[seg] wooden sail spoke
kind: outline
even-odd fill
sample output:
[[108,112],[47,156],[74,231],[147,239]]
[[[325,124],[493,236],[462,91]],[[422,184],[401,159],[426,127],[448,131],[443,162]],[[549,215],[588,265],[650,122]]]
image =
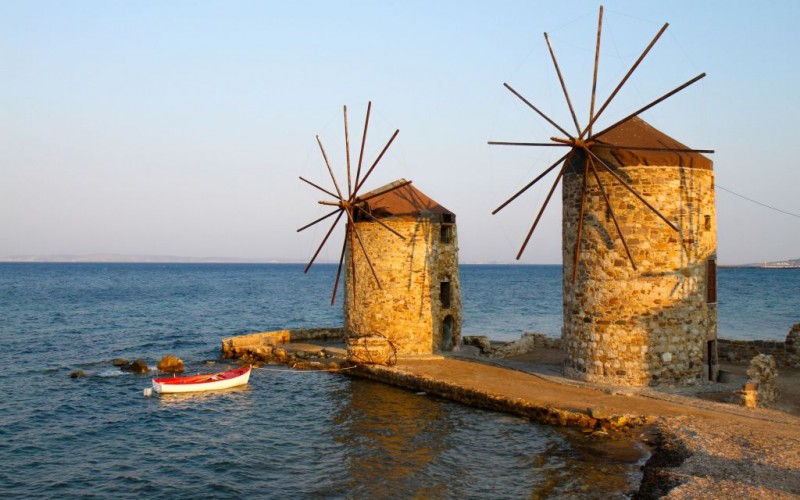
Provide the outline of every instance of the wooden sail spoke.
[[559,81],[564,95],[576,129],[576,134],[581,134],[581,128],[579,124],[568,92],[559,66],[548,35],[545,31],[544,35]]
[[587,148],[585,151],[588,151],[591,156],[615,179],[628,190],[668,225],[677,232],[680,230],[657,209],[644,198],[632,187],[625,181],[609,166],[605,162]]
[[408,180],[395,184],[388,188],[383,190],[377,191],[368,195],[362,197],[358,197],[356,201],[364,202],[376,197],[383,195],[401,188],[406,186],[412,184],[412,181]]
[[316,138],[323,156],[324,160],[338,195],[337,197],[341,200],[344,199],[340,190],[334,174],[329,161],[327,155],[320,138],[317,134]]
[[571,139],[574,138],[572,135],[551,119],[530,102],[515,90],[508,84],[504,83],[503,85],[510,91],[538,114],[549,123],[552,125],[565,135]]
[[[365,146],[368,133],[372,104],[370,100],[367,107],[357,165],[351,155],[348,107],[343,105],[343,117],[346,173],[347,177],[346,196],[338,183],[325,148],[319,134],[316,139],[336,192],[324,188],[301,176],[301,180],[329,196],[333,200],[322,200],[317,203],[327,206],[334,207],[332,211],[298,229],[298,233],[304,230],[337,215],[303,272],[307,273],[314,263],[340,220],[343,213],[347,213],[346,228],[330,303],[334,304],[343,271],[345,277],[345,281],[355,295],[357,274],[354,249],[357,241],[379,289],[382,285],[356,225],[354,216],[357,209],[364,214],[359,220],[377,223],[402,239],[406,238],[375,215],[370,212],[364,201],[386,194],[411,184],[411,181],[397,181],[374,192],[368,194],[362,201],[358,194],[399,133],[399,129],[394,132],[369,168],[363,171]],[[351,276],[347,273],[346,264],[348,247],[350,252]]]
[[308,264],[304,269],[304,273],[307,273],[309,269],[310,269],[321,250],[324,246],[331,234],[341,218],[342,214],[346,210],[340,210],[340,212],[328,231]]
[[[560,170],[538,214],[525,239],[516,257],[516,261],[520,259],[541,217],[549,202],[556,187],[559,183],[569,163],[569,158],[563,165]],[[570,160],[572,155],[570,154]]]
[[581,199],[580,212],[578,222],[578,228],[577,232],[574,253],[572,282],[576,281],[581,245],[586,202],[587,187],[589,168],[589,161],[590,157],[587,154],[584,164],[584,171],[583,175]]
[[593,159],[589,156],[593,174],[598,184],[598,186],[600,191],[605,201],[605,202],[622,243],[633,269],[637,271],[637,267],[626,241],[623,233],[614,212],[606,191],[597,171],[597,169]]
[[361,172],[364,153],[365,144],[367,135],[369,122],[371,111],[371,100],[368,103],[365,120],[360,150],[358,162],[356,175],[354,185],[358,186],[360,182],[360,176]]
[[348,183],[348,199],[350,199],[352,192],[351,169],[350,151],[349,140],[348,122],[347,113],[347,106],[343,105],[344,121],[345,146],[346,156],[347,179]]
[[492,215],[496,214],[505,207],[526,191],[542,178],[555,168],[568,157],[571,156],[572,150],[555,162],[538,176],[493,211]]
[[599,137],[623,123],[649,109],[698,81],[706,76],[705,72],[695,77],[650,103],[634,112],[598,133],[591,137],[594,138]]
[[367,171],[364,176],[356,186],[353,192],[356,197],[358,192],[363,185],[371,174],[390,146],[398,134],[400,129],[397,129],[393,134],[389,140],[371,166]]
[[602,136],[622,125],[698,81],[707,75],[702,73],[600,131],[594,132],[596,123],[630,79],[669,27],[668,23],[663,24],[598,109],[598,78],[603,29],[604,8],[600,5],[597,21],[596,40],[588,117],[588,124],[581,130],[569,92],[549,35],[544,32],[544,38],[564,96],[577,132],[577,138],[570,134],[508,84],[504,83],[505,87],[526,105],[562,133],[562,137],[551,137],[551,143],[514,141],[489,141],[488,145],[555,147],[569,147],[570,151],[554,163],[492,212],[497,213],[521,195],[554,169],[559,168],[558,174],[535,218],[516,257],[518,261],[524,252],[557,186],[568,169],[575,168],[578,176],[580,167],[570,165],[575,151],[584,150],[586,157],[583,166],[582,187],[578,186],[575,179],[575,189],[581,189],[579,214],[573,259],[572,282],[576,281],[579,268],[586,214],[589,210],[603,209],[590,199],[589,175],[594,177],[632,267],[636,271],[637,266],[609,198],[612,193],[607,192],[599,173],[600,168],[604,168],[614,180],[620,184],[673,230],[680,233],[678,225],[670,220],[625,180],[620,172],[600,158],[595,151],[608,150],[614,155],[624,151],[635,151],[692,155],[714,153],[713,150],[691,148],[665,140],[643,145],[609,144],[603,142]]
[[335,210],[334,210],[326,215],[325,215],[306,225],[296,230],[298,231],[296,232],[300,232],[326,219],[330,217],[343,209],[340,208]]
[[315,188],[329,195],[334,198],[338,198],[338,196],[330,191],[325,189],[301,176],[299,176],[300,180],[305,182]]
[[404,240],[406,239],[405,237],[380,220],[373,216],[371,213],[360,206],[356,205],[355,208],[372,220],[376,222],[397,236]]
[[337,269],[335,281],[332,295],[331,300],[331,305],[334,305],[337,292],[342,269],[343,261],[345,257],[346,246],[347,244],[347,234],[343,240],[342,249]]
[[591,137],[592,133],[592,124],[594,120],[594,114],[596,94],[597,81],[599,65],[599,58],[601,42],[601,37],[603,14],[603,6],[601,5],[599,9],[598,25],[597,34],[595,55],[592,87],[589,117],[588,136]]
[[352,214],[349,210],[345,210],[352,226],[352,231],[355,235],[356,239],[357,240],[365,258],[375,279],[379,289],[382,289],[382,286],[377,274],[372,263],[365,246],[356,226],[355,227],[355,222]]
[[653,39],[626,74],[595,115],[593,116],[584,132],[579,136],[583,137],[586,132],[591,129],[593,125],[627,81],[667,28],[669,24],[665,23]]
[[541,143],[519,142],[495,141],[488,141],[488,145],[495,145],[518,146],[528,146],[551,147],[562,147],[569,146],[568,144],[556,143]]

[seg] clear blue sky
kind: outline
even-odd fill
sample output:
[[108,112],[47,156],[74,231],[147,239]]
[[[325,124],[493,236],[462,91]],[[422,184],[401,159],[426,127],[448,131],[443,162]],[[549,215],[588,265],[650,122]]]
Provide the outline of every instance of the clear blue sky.
[[[461,261],[511,261],[546,191],[545,184],[494,217],[489,212],[551,162],[550,151],[487,146],[487,140],[539,141],[553,136],[553,130],[501,86],[506,81],[564,125],[569,121],[542,34],[548,30],[578,110],[588,109],[598,1],[488,1],[313,2],[309,1],[0,1],[0,257],[19,255],[113,253],[307,260],[326,230],[322,224],[298,235],[294,230],[324,213],[315,190],[297,180],[299,174],[328,186],[327,172],[313,136],[320,134],[340,176],[344,171],[341,105],[349,105],[354,156],[367,101],[374,101],[367,157],[373,158],[396,127],[401,133],[370,180],[369,189],[403,176],[458,215]],[[799,112],[800,1],[745,2],[695,1],[606,1],[598,96],[605,97],[661,26],[669,21],[668,30],[605,115],[607,125],[703,71],[709,77],[641,117],[688,146],[712,149],[718,185],[794,214],[800,213],[800,172],[795,144]],[[720,262],[737,263],[800,257],[800,220],[717,190]],[[554,203],[522,260],[531,263],[560,263],[560,204]],[[340,247],[337,240],[320,258],[335,261]]]

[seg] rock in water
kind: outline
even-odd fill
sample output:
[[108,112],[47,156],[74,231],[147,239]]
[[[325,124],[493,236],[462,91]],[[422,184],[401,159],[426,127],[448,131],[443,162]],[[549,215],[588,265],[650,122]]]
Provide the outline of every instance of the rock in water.
[[69,375],[70,378],[78,378],[84,376],[85,376],[85,372],[82,370],[76,370],[72,372]]
[[184,363],[181,359],[171,355],[165,355],[159,362],[157,366],[158,370],[162,372],[169,373],[182,373],[184,370]]
[[137,359],[120,368],[124,371],[141,374],[146,373],[150,370],[149,369],[145,361],[141,359]]

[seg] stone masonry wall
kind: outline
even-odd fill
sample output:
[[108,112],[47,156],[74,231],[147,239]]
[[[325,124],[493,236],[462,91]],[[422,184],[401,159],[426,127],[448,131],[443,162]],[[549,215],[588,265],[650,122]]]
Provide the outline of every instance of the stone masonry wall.
[[621,177],[681,230],[677,233],[604,170],[600,177],[638,270],[633,270],[604,199],[593,176],[589,177],[583,233],[577,278],[573,284],[573,260],[581,203],[583,176],[568,171],[563,180],[563,215],[564,345],[567,359],[564,373],[576,379],[620,385],[692,384],[707,377],[707,341],[716,339],[716,304],[707,302],[707,260],[716,258],[716,222],[712,171],[675,167],[642,166],[617,169]]
[[719,353],[720,359],[729,362],[743,362],[748,361],[760,354],[773,356],[778,366],[789,367],[800,367],[800,322],[793,325],[784,341],[764,340],[733,340],[719,339]]
[[[344,316],[346,333],[352,336],[379,334],[388,338],[395,345],[398,355],[427,354],[440,350],[442,341],[442,325],[447,314],[453,317],[453,333],[455,346],[460,342],[461,313],[460,282],[458,268],[458,253],[456,229],[453,225],[449,244],[440,242],[440,224],[424,216],[414,220],[386,218],[382,221],[403,236],[403,240],[375,222],[358,222],[357,227],[382,286],[379,288],[357,241],[351,242],[346,253]],[[440,285],[441,281],[450,281],[450,307],[443,310],[440,298]],[[353,279],[350,260],[354,259],[356,277]]]

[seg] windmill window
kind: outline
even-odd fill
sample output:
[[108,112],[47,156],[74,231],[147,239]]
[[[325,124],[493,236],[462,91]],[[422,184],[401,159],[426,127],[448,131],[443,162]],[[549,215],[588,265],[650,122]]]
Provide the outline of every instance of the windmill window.
[[455,218],[454,214],[450,213],[443,213],[442,216],[442,221],[445,223],[450,223],[450,224],[454,223],[455,219]]
[[442,224],[440,230],[440,240],[442,244],[448,244],[452,242],[453,236],[453,229],[452,225],[448,224]]
[[444,310],[450,308],[451,302],[451,283],[447,281],[440,283],[440,298],[441,306]]
[[711,216],[709,215],[705,215],[704,218],[704,229],[707,231],[711,230]]
[[717,280],[716,263],[715,259],[708,259],[706,267],[706,281],[707,303],[717,303],[717,292],[716,288],[717,284]]

